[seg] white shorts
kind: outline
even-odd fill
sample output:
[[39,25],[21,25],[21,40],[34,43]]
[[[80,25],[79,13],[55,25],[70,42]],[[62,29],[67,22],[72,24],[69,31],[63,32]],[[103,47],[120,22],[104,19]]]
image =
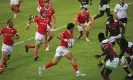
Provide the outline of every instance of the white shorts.
[[99,9],[103,11],[104,11],[108,8],[110,8],[109,5],[110,4],[105,4],[107,5],[103,5],[102,8],[99,4]]
[[42,44],[45,37],[46,36],[41,34],[37,32],[36,31],[35,37],[36,43]]
[[88,4],[84,5],[80,5],[80,7],[83,7],[88,9]]
[[19,0],[10,0],[10,5],[18,5],[19,4]]
[[8,54],[11,54],[13,50],[13,46],[8,46],[10,45],[3,44],[2,47],[2,51],[8,52]]
[[60,46],[58,47],[57,47],[55,56],[64,56],[68,53],[70,52],[66,47]]
[[110,42],[114,42],[118,39],[122,37],[122,35],[120,34],[116,36],[111,36],[109,39]]
[[117,67],[119,63],[119,58],[114,58],[112,62],[109,60],[106,61],[106,67],[111,68],[117,68]]
[[84,31],[84,27],[88,26],[90,23],[88,22],[89,23],[84,23],[84,26],[79,26],[78,24],[77,28],[78,26],[78,31]]

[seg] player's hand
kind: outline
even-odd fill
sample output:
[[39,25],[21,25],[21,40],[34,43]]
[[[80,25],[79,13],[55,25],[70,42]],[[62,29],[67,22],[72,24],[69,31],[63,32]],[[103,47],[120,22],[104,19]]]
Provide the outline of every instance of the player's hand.
[[97,59],[98,59],[102,56],[100,55],[95,55],[94,57]]
[[98,64],[98,67],[102,67],[103,65],[102,61],[101,63],[100,61]]

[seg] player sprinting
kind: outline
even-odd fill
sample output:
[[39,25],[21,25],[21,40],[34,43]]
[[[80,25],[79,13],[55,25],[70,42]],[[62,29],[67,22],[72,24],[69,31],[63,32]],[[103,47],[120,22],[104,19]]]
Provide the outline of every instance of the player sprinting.
[[18,9],[19,1],[20,0],[10,0],[11,10],[13,11],[14,17],[12,18],[16,18],[19,8]]
[[49,43],[53,38],[54,32],[53,31],[56,27],[56,19],[55,12],[54,8],[51,7],[49,1],[45,1],[44,5],[45,3],[45,7],[43,7],[39,10],[41,11],[39,12],[46,11],[46,15],[48,16],[46,16],[50,21],[50,29],[51,29],[48,33],[48,34],[45,39],[45,43],[44,41],[46,47],[46,51],[49,51]]
[[100,14],[98,14],[93,18],[96,19],[97,19],[103,16],[106,11],[107,16],[111,15],[109,4],[110,4],[110,0],[100,0],[99,8],[100,10]]
[[72,47],[74,43],[73,39],[74,25],[73,23],[68,23],[67,28],[67,30],[65,30],[56,37],[60,40],[60,45],[57,47],[55,56],[53,60],[54,61],[51,61],[44,66],[43,67],[39,67],[39,75],[41,75],[43,71],[53,66],[57,65],[59,61],[60,61],[63,56],[64,56],[69,60],[70,60],[73,67],[76,73],[76,76],[85,76],[85,74],[83,74],[78,70],[78,66],[76,62],[76,59],[68,49],[68,47]]
[[14,23],[13,23],[12,19],[9,19],[7,22],[7,26],[2,28],[1,30],[0,28],[0,35],[3,35],[4,38],[3,39],[2,52],[2,56],[0,60],[0,73],[4,72],[4,68],[8,67],[7,66],[7,62],[9,59],[12,53],[13,49],[14,40],[19,39],[19,36],[17,31],[14,27]]
[[120,0],[120,2],[116,5],[114,10],[114,14],[117,19],[118,20],[122,22],[124,26],[126,26],[128,18],[128,4],[124,2],[126,1],[124,0]]
[[[122,63],[120,63],[124,70],[127,74],[127,77],[126,75],[125,79],[129,79],[133,78],[133,76],[129,69],[129,68],[130,68],[133,72],[133,43],[132,42],[128,42],[126,39],[122,39],[120,40],[121,54],[119,55],[121,62]],[[124,56],[125,51],[129,56],[125,57]],[[128,65],[129,67],[128,69]]]
[[78,0],[80,3],[80,7],[85,7],[85,10],[88,11],[88,6],[89,4],[92,5],[92,0]]
[[125,32],[125,28],[121,21],[116,21],[118,20],[115,21],[113,17],[113,15],[109,15],[111,16],[108,16],[108,21],[106,25],[105,34],[106,32],[105,36],[106,34],[106,38],[108,38],[108,33],[110,33],[109,37],[109,41],[113,44],[114,47],[116,41],[117,41],[118,45],[120,40],[123,36],[124,38]]
[[34,60],[36,61],[38,58],[38,52],[39,48],[41,45],[44,39],[47,32],[48,30],[49,32],[49,26],[50,22],[48,18],[46,18],[46,13],[47,12],[43,11],[41,12],[41,16],[35,18],[31,18],[29,19],[29,23],[27,25],[26,29],[28,30],[29,29],[29,25],[34,22],[37,23],[37,31],[35,35],[36,44],[32,44],[28,45],[25,46],[26,50],[27,53],[29,49],[30,48],[34,48]]
[[[84,7],[82,7],[80,12],[76,15],[75,22],[77,25],[79,33],[78,38],[79,40],[82,36],[83,38],[83,31],[85,31],[86,37],[86,41],[90,41],[88,37],[89,37],[89,29],[93,23],[93,19],[90,15],[88,11],[87,13]],[[89,23],[88,21],[89,18]]]
[[113,67],[114,68],[117,68],[117,66],[119,63],[119,59],[112,45],[108,39],[106,39],[103,33],[99,33],[98,36],[99,41],[101,44],[101,48],[103,52],[101,55],[96,55],[94,56],[98,59],[103,56],[105,56],[104,62],[100,62],[98,65],[100,68],[105,62],[105,64],[101,72],[101,74],[104,80],[110,80],[110,78],[109,77],[112,72]]

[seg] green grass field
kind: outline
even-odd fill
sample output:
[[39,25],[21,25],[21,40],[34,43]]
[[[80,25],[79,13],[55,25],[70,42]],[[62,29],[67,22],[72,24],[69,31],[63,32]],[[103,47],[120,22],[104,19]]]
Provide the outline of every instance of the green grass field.
[[[33,59],[33,52],[32,48],[28,53],[25,52],[25,48],[24,47],[26,44],[35,43],[34,39],[25,42],[15,46],[14,51],[11,58],[8,62],[8,67],[3,74],[0,74],[0,80],[102,80],[102,78],[100,74],[101,68],[98,68],[97,65],[98,61],[94,58],[94,55],[100,53],[100,45],[97,39],[97,34],[100,32],[104,32],[104,28],[106,21],[106,14],[105,16],[96,20],[93,26],[90,30],[90,42],[86,42],[85,39],[77,40],[76,37],[78,33],[77,27],[75,27],[75,45],[71,50],[74,56],[76,56],[78,65],[79,65],[79,70],[84,73],[87,74],[85,77],[75,77],[75,74],[73,69],[70,63],[71,62],[64,58],[63,57],[60,63],[56,66],[49,69],[44,72],[42,76],[38,76],[38,67],[42,66],[48,62],[52,60],[55,54],[56,47],[58,46],[59,42],[60,41],[56,39],[56,37],[59,33],[65,29],[65,28],[60,29],[56,31],[55,32],[55,37],[51,43],[50,47],[52,51],[46,52],[42,44],[39,53],[39,57],[38,61],[35,62]],[[30,30],[28,31],[27,32],[25,28],[28,21],[29,15],[36,15],[37,13],[36,7],[37,5],[36,0],[23,0],[23,2],[21,8],[21,12],[14,21],[15,22],[15,26],[19,32],[20,38],[19,40],[14,43],[16,43],[21,41],[26,40],[34,36],[36,29],[36,24],[32,24]],[[57,21],[57,28],[63,27],[65,25],[69,22],[73,22],[74,21],[74,17],[80,10],[79,4],[77,0],[53,0],[53,7],[55,8]],[[12,13],[10,9],[9,0],[0,0],[0,28],[1,28],[6,25],[6,20],[13,17]],[[126,37],[129,41],[133,41],[132,31],[133,29],[133,13],[132,8],[133,10],[133,4],[129,4],[129,19],[126,30]],[[118,68],[114,70],[110,77],[111,77],[111,80],[123,80],[125,74],[121,67],[119,66]],[[90,6],[89,11],[92,16],[98,13],[99,12],[98,8],[99,0],[93,0],[93,4],[94,5]],[[111,3],[111,9],[113,9],[115,5],[120,0],[112,0]],[[2,37],[0,37],[0,49],[2,45]],[[127,3],[131,3],[133,1],[131,0],[127,0]],[[119,54],[119,48],[118,50],[116,45],[116,49]],[[0,58],[1,56],[1,51],[0,53]]]

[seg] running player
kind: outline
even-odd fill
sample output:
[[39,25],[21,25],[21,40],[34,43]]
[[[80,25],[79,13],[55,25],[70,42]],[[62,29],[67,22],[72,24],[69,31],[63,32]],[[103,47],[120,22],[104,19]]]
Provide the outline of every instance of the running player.
[[128,17],[128,4],[124,2],[126,1],[124,0],[120,0],[120,4],[119,2],[115,7],[114,12],[114,14],[118,21],[119,20],[124,24],[122,25],[126,26]]
[[[106,25],[106,38],[108,38],[108,32],[110,32],[110,36],[109,40],[113,45],[114,46],[116,41],[117,41],[118,45],[121,38],[122,37],[124,37],[125,33],[125,28],[121,21],[114,21],[113,15],[111,15],[108,17],[108,21]],[[121,30],[122,30],[122,31],[121,32]]]
[[101,67],[104,63],[102,62],[105,62],[105,64],[101,72],[101,74],[104,80],[110,80],[110,78],[109,77],[112,72],[113,67],[114,68],[117,68],[117,66],[119,63],[119,58],[118,58],[116,53],[112,45],[108,39],[106,39],[103,33],[99,33],[98,37],[99,41],[101,44],[101,48],[103,52],[101,55],[96,55],[94,56],[98,59],[103,56],[105,56],[105,57],[104,61],[99,63],[98,66]]
[[83,7],[85,7],[85,10],[88,11],[88,4],[90,3],[91,6],[92,4],[92,0],[77,0],[80,2],[80,6]]
[[[133,43],[132,42],[128,42],[126,39],[122,39],[120,40],[121,54],[119,56],[121,61],[121,65],[126,73],[127,73],[127,77],[126,75],[125,79],[129,79],[133,78],[133,76],[129,69],[128,70],[128,65],[130,69],[133,70]],[[129,56],[128,57],[124,57],[124,53],[126,52]]]
[[[49,1],[45,1],[44,5],[45,3],[45,7],[43,7],[39,10],[41,11],[39,12],[46,11],[46,15],[48,16],[46,16],[50,21],[51,25],[50,26],[51,30],[52,31],[48,32],[48,36],[47,35],[45,39],[46,51],[49,51],[49,43],[53,38],[53,33],[54,35],[53,30],[54,29],[56,28],[56,21],[55,12],[54,8],[50,7]],[[48,37],[48,39],[46,38]]]
[[11,10],[13,11],[14,15],[13,19],[14,18],[16,18],[19,8],[18,9],[19,1],[20,0],[10,0]]
[[28,30],[29,29],[29,25],[34,22],[38,23],[37,24],[37,31],[35,35],[36,44],[32,44],[28,45],[25,46],[26,50],[27,53],[29,48],[34,48],[34,60],[36,61],[38,58],[38,52],[39,48],[43,41],[43,39],[44,39],[47,32],[48,30],[49,32],[49,26],[50,22],[48,18],[46,18],[46,13],[47,12],[43,11],[41,12],[41,16],[35,18],[31,17],[29,20],[29,24],[28,22],[26,29]]
[[76,76],[85,76],[85,74],[80,73],[79,69],[78,71],[78,66],[76,62],[76,59],[68,49],[68,47],[72,47],[74,42],[73,39],[74,25],[73,23],[68,23],[67,28],[68,29],[59,34],[57,38],[61,41],[60,44],[60,45],[61,46],[57,47],[55,56],[53,60],[54,61],[51,61],[44,66],[43,67],[39,67],[39,75],[41,75],[43,71],[53,66],[57,65],[59,61],[60,61],[63,56],[64,56],[69,60],[71,61],[71,65],[72,64],[74,69],[76,73]]
[[18,9],[19,14],[20,12],[20,8],[22,1],[23,0],[19,0]]
[[[80,33],[79,32],[78,39],[80,39],[83,35],[83,31],[85,31],[86,35],[86,41],[89,41],[89,37],[88,39],[89,35],[89,29],[91,26],[93,22],[93,18],[90,16],[89,12],[86,12],[84,7],[82,7],[81,10],[81,12],[80,12],[76,15],[75,22],[78,26],[77,26]],[[88,21],[89,18],[89,23]]]
[[0,73],[4,72],[4,68],[8,67],[7,66],[7,62],[9,59],[12,53],[13,49],[14,40],[19,39],[19,36],[16,29],[14,28],[14,24],[12,20],[13,19],[9,19],[7,22],[7,26],[1,29],[0,30],[0,35],[3,35],[4,38],[2,48],[2,56],[0,62]]
[[100,3],[99,7],[100,5],[100,14],[98,14],[93,18],[96,19],[101,17],[105,14],[103,13],[106,12],[107,16],[111,15],[109,4],[110,4],[110,0],[101,0]]

